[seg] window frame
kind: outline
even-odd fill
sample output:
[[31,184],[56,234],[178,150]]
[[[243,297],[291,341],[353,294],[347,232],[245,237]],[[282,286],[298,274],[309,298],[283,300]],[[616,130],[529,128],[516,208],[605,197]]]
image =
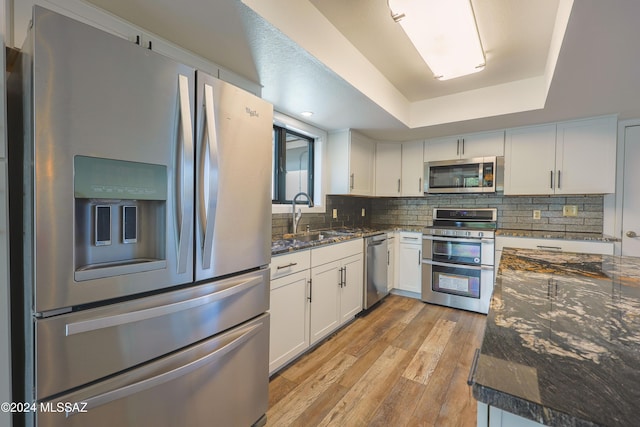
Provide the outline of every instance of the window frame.
[[316,138],[291,129],[291,128],[274,123],[273,125],[274,163],[272,180],[274,197],[272,200],[272,205],[292,205],[292,200],[286,200],[286,167],[287,135],[292,135],[296,137],[307,141],[308,146],[307,173],[307,192],[312,201],[314,200],[315,178],[315,158]]

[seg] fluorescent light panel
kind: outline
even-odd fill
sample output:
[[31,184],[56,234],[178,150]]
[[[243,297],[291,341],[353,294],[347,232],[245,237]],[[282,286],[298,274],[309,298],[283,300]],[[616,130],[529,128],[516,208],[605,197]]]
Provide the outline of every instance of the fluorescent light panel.
[[401,26],[437,79],[446,80],[477,72],[485,68],[485,59],[476,24],[470,0],[388,0],[392,16]]

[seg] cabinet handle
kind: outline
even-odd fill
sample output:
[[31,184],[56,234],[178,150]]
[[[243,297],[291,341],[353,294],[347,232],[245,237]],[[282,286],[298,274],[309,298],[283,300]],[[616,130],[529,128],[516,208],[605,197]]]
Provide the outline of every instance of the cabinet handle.
[[560,189],[561,187],[561,172],[559,169],[557,172],[557,188]]
[[475,351],[470,370],[467,380],[467,385],[472,386],[475,382],[475,374],[477,369],[477,365],[479,358],[480,353],[480,349],[476,349]]
[[350,189],[353,190],[354,188],[354,174],[353,172],[350,176]]
[[553,180],[554,176],[552,169],[550,172],[550,188],[553,189],[554,187],[554,178]]
[[460,141],[458,138],[457,142],[457,146],[456,155],[459,155],[460,153]]
[[346,273],[347,267],[345,267],[347,266],[343,267],[343,277],[342,281],[343,287],[346,287],[347,283],[346,285]]
[[465,140],[463,137],[462,142],[462,153],[464,156],[465,146]]
[[312,300],[312,279],[309,279],[308,283],[309,285],[309,295],[307,299],[308,299],[311,304]]
[[387,256],[388,254],[388,258],[387,262],[388,266],[390,265],[390,251],[388,250]]
[[555,250],[562,251],[562,247],[554,246],[549,246],[537,245],[536,247],[540,249]]
[[420,176],[419,181],[419,188],[418,192],[422,192],[423,191],[422,184],[422,179]]
[[343,287],[342,280],[342,276],[343,268],[340,268],[339,270],[340,276],[338,285],[342,288]]
[[277,265],[277,270],[278,270],[291,267],[297,265],[297,263],[289,263],[288,265],[278,266]]
[[418,255],[418,265],[421,265],[422,258],[421,254],[421,250],[419,250]]
[[400,193],[401,189],[401,179],[398,179],[398,187],[397,192]]

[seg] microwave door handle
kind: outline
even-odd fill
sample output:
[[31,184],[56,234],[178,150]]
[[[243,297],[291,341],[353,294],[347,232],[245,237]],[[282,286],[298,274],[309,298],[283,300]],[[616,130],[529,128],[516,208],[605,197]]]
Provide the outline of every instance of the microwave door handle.
[[[200,215],[204,220],[204,234],[202,256],[202,265],[205,270],[211,268],[213,245],[213,237],[215,225],[217,206],[219,174],[217,126],[216,122],[213,92],[213,87],[208,84],[204,84],[204,117],[206,129],[206,147],[208,154],[202,161],[203,166],[201,180],[204,185],[205,165],[208,169],[208,199],[206,205],[202,202],[203,210]],[[205,186],[201,184],[201,190],[204,194]]]
[[[263,323],[259,323],[238,331],[239,335],[232,340],[221,347],[191,362],[160,374],[129,385],[87,398],[84,401],[86,405],[83,409],[90,410],[109,403],[116,400],[124,398],[186,375],[200,368],[215,362],[239,347],[257,334],[264,325]],[[79,412],[75,411],[67,412],[67,417],[72,416]]]
[[179,107],[179,118],[180,126],[177,141],[179,165],[176,169],[176,214],[178,233],[177,268],[178,273],[185,273],[187,269],[188,259],[191,244],[193,207],[192,201],[193,193],[193,181],[190,177],[194,167],[193,152],[193,136],[192,117],[189,92],[190,82],[188,77],[184,75],[178,75]]

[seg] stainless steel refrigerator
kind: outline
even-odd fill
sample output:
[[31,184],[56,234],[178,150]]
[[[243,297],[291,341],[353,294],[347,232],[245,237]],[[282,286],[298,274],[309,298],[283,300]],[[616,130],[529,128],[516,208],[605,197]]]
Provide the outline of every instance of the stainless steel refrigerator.
[[271,228],[270,174],[272,106],[247,92],[128,41],[36,6],[31,29],[21,53],[21,64],[9,77],[10,145],[9,149],[13,335],[14,399],[35,404],[26,414],[16,415],[18,423],[42,426],[169,426],[250,425],[263,422],[268,400],[269,271]]

